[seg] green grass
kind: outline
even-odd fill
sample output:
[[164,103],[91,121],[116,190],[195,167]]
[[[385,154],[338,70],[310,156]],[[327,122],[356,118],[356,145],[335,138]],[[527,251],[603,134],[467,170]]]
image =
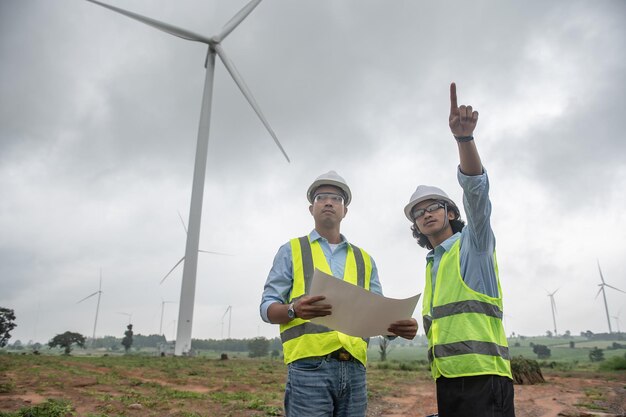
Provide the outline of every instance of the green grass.
[[626,371],[626,353],[622,356],[613,356],[600,363],[599,369],[605,371]]
[[68,401],[62,400],[56,400],[50,399],[43,403],[29,407],[23,407],[15,412],[0,412],[0,417],[66,417],[75,415],[72,405]]
[[[410,346],[394,345],[392,344],[387,351],[387,360],[390,361],[394,360],[400,362],[427,361],[427,347],[419,346]],[[375,363],[380,362],[380,356],[379,352],[378,341],[375,340],[370,343],[368,350],[368,363],[374,364]]]
[[[613,341],[588,341],[582,337],[574,337],[568,339],[541,337],[534,337],[523,340],[515,339],[509,341],[510,352],[512,357],[519,356],[537,360],[543,364],[556,364],[551,367],[557,366],[564,370],[578,369],[583,370],[597,370],[603,362],[592,363],[589,359],[589,352],[596,346],[604,351],[605,362],[610,361],[614,357],[621,357],[626,353],[626,349],[605,349],[613,344]],[[423,346],[395,345],[391,343],[387,353],[387,362],[404,362],[409,364],[417,362],[427,361],[427,347]],[[373,338],[368,349],[368,362],[372,365],[378,364],[380,360],[378,341]],[[546,359],[539,359],[530,346],[530,343],[547,345],[551,350],[551,357]],[[575,348],[569,348],[569,340],[575,341]],[[515,342],[520,342],[520,347],[514,346]]]

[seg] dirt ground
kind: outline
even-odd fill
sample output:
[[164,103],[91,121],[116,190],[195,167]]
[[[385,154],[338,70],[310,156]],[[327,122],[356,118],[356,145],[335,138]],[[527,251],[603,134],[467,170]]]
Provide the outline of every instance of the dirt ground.
[[[545,384],[529,386],[515,386],[516,417],[576,417],[607,416],[622,417],[626,416],[626,387],[623,382],[612,382],[574,378],[552,377],[547,380]],[[421,383],[412,387],[407,391],[400,394],[370,401],[368,417],[422,417],[436,410],[436,403],[434,385]],[[18,395],[0,395],[0,410],[17,409],[17,406],[41,403],[53,393],[49,393],[45,396],[34,392],[29,392]],[[56,393],[80,406],[77,411],[92,409],[89,405],[84,403],[85,398],[79,392],[71,390]],[[584,406],[592,403],[588,394],[595,391],[602,391],[607,395],[596,407],[602,407],[603,411],[594,411]],[[179,387],[192,392],[206,392],[206,387],[189,386]],[[90,381],[83,381],[82,386],[90,385]]]
[[[618,378],[610,381],[596,376],[590,377],[574,377],[552,376],[546,377],[546,383],[533,385],[515,385],[515,408],[517,417],[587,417],[598,416],[610,417],[626,417],[626,375],[622,375]],[[422,417],[436,412],[435,384],[423,383],[410,387],[408,391],[394,396],[384,397],[380,401],[370,402],[368,417]]]
[[[263,364],[231,361],[227,364],[204,361],[195,363],[205,368],[178,368],[167,374],[167,362],[162,363],[163,368],[137,368],[102,366],[80,362],[64,363],[60,366],[39,364],[28,367],[16,367],[14,363],[5,362],[3,366],[7,372],[0,372],[0,411],[13,411],[45,402],[49,397],[71,401],[76,416],[94,417],[109,416],[147,417],[155,416],[178,417],[256,417],[281,415],[285,374],[281,367],[269,367]],[[527,386],[515,385],[516,417],[584,417],[599,416],[626,417],[626,373],[599,374],[589,373],[544,375],[546,383]],[[374,368],[368,375],[371,396],[367,417],[423,417],[436,412],[435,388],[432,380],[423,372],[390,374]]]

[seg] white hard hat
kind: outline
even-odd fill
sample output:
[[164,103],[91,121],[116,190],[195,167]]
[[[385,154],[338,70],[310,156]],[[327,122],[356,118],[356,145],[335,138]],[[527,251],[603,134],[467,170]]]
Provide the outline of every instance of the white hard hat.
[[309,202],[313,204],[314,193],[316,189],[323,185],[327,185],[334,186],[340,188],[343,192],[345,200],[344,206],[348,206],[351,200],[351,192],[349,187],[344,179],[332,170],[328,172],[319,176],[315,180],[310,186],[307,191],[307,197]]
[[409,221],[414,222],[412,214],[412,209],[418,204],[424,201],[429,200],[445,201],[448,205],[454,207],[458,213],[458,208],[456,205],[443,190],[437,187],[424,185],[419,185],[416,190],[412,195],[408,203],[404,209],[405,214]]

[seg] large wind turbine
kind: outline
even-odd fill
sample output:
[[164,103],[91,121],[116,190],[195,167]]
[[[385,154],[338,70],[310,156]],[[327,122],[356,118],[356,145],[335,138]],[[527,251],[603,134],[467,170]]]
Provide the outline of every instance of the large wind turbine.
[[77,304],[78,304],[96,295],[98,295],[95,318],[94,322],[92,340],[92,345],[95,341],[95,338],[97,322],[98,318],[99,308],[102,291],[101,289],[102,279],[102,270],[100,270],[99,290],[85,297],[77,302]]
[[548,293],[548,297],[550,298],[551,304],[552,315],[554,328],[554,336],[557,336],[557,327],[555,318],[556,310],[556,305],[554,299],[554,295],[558,290],[558,289],[551,293]]
[[289,163],[288,157],[245,83],[221,46],[221,42],[251,13],[261,0],[252,0],[233,17],[223,28],[219,34],[211,37],[207,37],[202,35],[94,0],[87,0],[141,22],[172,35],[188,40],[203,43],[209,47],[205,63],[206,70],[196,151],[189,219],[189,232],[187,236],[176,340],[175,349],[175,355],[187,355],[191,349],[191,337],[197,266],[200,225],[207,157],[214,74],[215,68],[215,55],[217,54],[235,82],[266,128]]
[[617,288],[605,283],[602,272],[600,267],[599,260],[598,261],[598,267],[600,275],[600,276],[602,282],[597,286],[600,286],[600,289],[596,295],[596,299],[600,292],[601,292],[603,296],[605,308],[606,315],[609,329],[609,334],[613,333],[612,332],[610,319],[607,301],[605,291],[605,287],[608,287],[621,292],[625,293],[625,292]]

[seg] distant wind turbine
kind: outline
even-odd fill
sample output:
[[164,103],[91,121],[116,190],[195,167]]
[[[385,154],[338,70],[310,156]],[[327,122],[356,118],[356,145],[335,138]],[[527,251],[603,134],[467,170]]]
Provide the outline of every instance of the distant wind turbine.
[[621,333],[619,323],[619,319],[621,311],[621,309],[619,310],[616,316],[612,316],[612,317],[615,321],[617,325],[617,330],[618,334]]
[[[183,256],[169,271],[161,280],[159,284],[162,284],[173,271],[185,260],[185,256]],[[228,254],[217,252],[201,250],[198,250],[198,252],[220,255],[229,256],[233,256]],[[183,281],[184,279],[184,270],[183,268]]]
[[176,330],[177,320],[172,320],[170,326],[173,327],[173,332],[174,336],[176,334]]
[[[161,280],[159,284],[162,284],[166,279],[178,266],[180,264],[184,261],[185,257],[184,255],[169,271]],[[198,249],[198,252],[227,256],[232,256],[232,255],[224,253],[212,251],[209,251]],[[178,211],[178,215],[181,221],[183,229],[187,235],[187,228],[183,219],[180,213]]]
[[558,290],[558,289],[551,293],[548,292],[548,297],[550,298],[552,315],[554,328],[554,336],[557,336],[558,332],[557,331],[556,318],[555,320],[556,310],[556,304],[554,299],[554,295]]
[[178,27],[94,0],[86,0],[96,4],[102,6],[170,34],[188,40],[203,43],[209,46],[205,64],[206,70],[196,151],[189,219],[189,231],[186,244],[179,310],[177,334],[175,348],[175,355],[184,355],[190,353],[198,252],[202,205],[207,156],[215,63],[215,55],[217,54],[235,82],[274,140],[276,144],[289,163],[289,158],[271,127],[265,118],[250,91],[232,62],[225,53],[221,43],[255,8],[262,0],[252,0],[237,13],[232,19],[228,21],[219,34],[211,37],[206,37]]
[[597,285],[601,287],[595,297],[596,299],[601,292],[603,296],[606,314],[609,330],[609,334],[613,333],[612,332],[608,306],[606,298],[605,287],[608,287],[615,290],[625,293],[625,292],[621,290],[606,283],[603,276],[598,259],[598,266],[600,277],[602,282]]
[[228,339],[232,338],[231,337],[231,326],[232,310],[232,306],[229,305],[222,317],[222,340],[223,338],[224,318],[225,317],[227,313],[229,313],[228,330]]
[[162,300],[161,315],[160,326],[159,335],[161,335],[163,334],[162,329],[163,320],[164,312],[164,305],[168,303],[176,303],[173,301],[166,301]]
[[131,324],[132,317],[132,313],[118,312],[116,313],[118,314],[125,315],[129,317],[129,324]]
[[95,341],[95,338],[97,322],[102,291],[101,289],[102,279],[102,271],[100,268],[100,271],[99,290],[85,297],[76,303],[78,304],[96,295],[98,295],[95,318],[94,322],[92,340],[92,345]]
[[36,341],[37,341],[37,331],[38,323],[40,312],[40,300],[37,305],[37,309],[35,318],[34,329],[34,333],[33,340]]

